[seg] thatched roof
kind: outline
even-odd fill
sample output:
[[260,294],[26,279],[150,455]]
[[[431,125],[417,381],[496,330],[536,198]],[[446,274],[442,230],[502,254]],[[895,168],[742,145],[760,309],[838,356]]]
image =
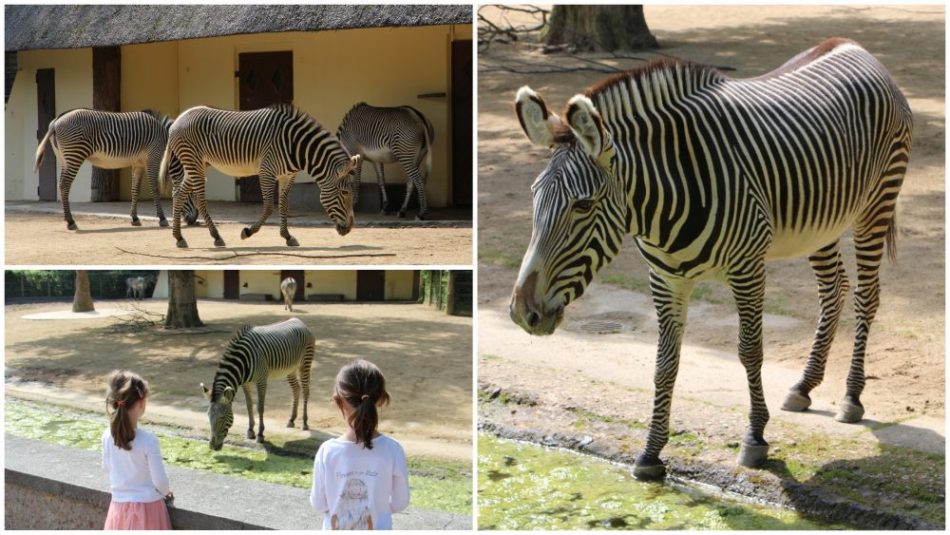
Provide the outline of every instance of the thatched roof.
[[472,20],[472,5],[265,5],[6,5],[5,10],[5,50],[80,48],[96,46],[108,46],[242,34],[296,31],[313,31],[384,27],[422,26],[444,24],[470,24]]

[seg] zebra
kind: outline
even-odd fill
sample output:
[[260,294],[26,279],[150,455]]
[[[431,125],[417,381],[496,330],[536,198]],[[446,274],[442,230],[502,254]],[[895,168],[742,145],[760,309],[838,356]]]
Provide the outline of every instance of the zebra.
[[255,439],[251,386],[256,384],[257,396],[258,430],[256,436],[257,442],[264,442],[264,428],[263,413],[268,379],[286,377],[293,392],[291,412],[287,427],[294,427],[301,390],[303,394],[302,417],[302,430],[308,430],[307,406],[309,397],[311,363],[314,356],[314,336],[300,319],[293,318],[281,322],[257,327],[248,325],[243,326],[232,338],[225,349],[210,390],[201,382],[202,393],[210,402],[208,413],[211,431],[209,445],[212,450],[220,450],[233,421],[232,401],[239,386],[243,389],[248,411],[249,425],[246,435],[248,439]]
[[[397,217],[404,218],[414,187],[417,191],[419,203],[418,220],[424,219],[427,212],[425,184],[431,171],[431,147],[434,140],[433,125],[417,110],[409,106],[391,107],[377,107],[360,102],[350,109],[340,123],[336,135],[345,148],[352,154],[360,154],[364,160],[372,163],[377,177],[381,198],[381,213],[385,213],[388,203],[385,187],[384,163],[399,162],[407,176],[406,193]],[[361,172],[361,164],[355,167],[353,174],[353,197],[355,206],[358,200]],[[425,159],[425,174],[420,174],[420,165]]]
[[739,316],[738,355],[746,371],[751,400],[750,424],[736,462],[753,468],[765,461],[768,445],[763,435],[769,416],[762,389],[762,318],[766,259],[807,255],[819,286],[820,314],[815,340],[801,380],[790,389],[782,409],[801,412],[810,406],[809,392],[819,384],[849,286],[839,246],[840,235],[852,227],[857,260],[856,331],[852,362],[836,420],[853,423],[862,420],[864,409],[859,399],[865,383],[864,362],[869,329],[879,303],[878,273],[885,247],[892,258],[896,255],[896,201],[910,156],[912,117],[908,103],[883,65],[854,41],[834,37],[800,54],[769,74],[750,79],[729,79],[714,68],[676,60],[657,62],[617,75],[570,99],[563,115],[552,114],[543,99],[526,85],[517,92],[515,105],[522,129],[533,144],[553,148],[546,168],[533,183],[533,231],[509,305],[510,318],[530,334],[551,334],[562,320],[565,306],[582,295],[595,274],[618,254],[625,234],[631,235],[650,270],[650,282],[659,326],[653,413],[645,449],[636,459],[635,475],[642,478],[661,478],[665,471],[659,454],[667,442],[670,407],[689,297],[696,281],[718,277],[732,289]]
[[205,198],[205,171],[209,164],[224,173],[238,177],[259,174],[263,199],[263,211],[258,221],[242,230],[240,238],[245,239],[256,233],[272,212],[274,182],[279,182],[280,234],[289,246],[298,246],[299,242],[287,231],[287,198],[297,172],[304,171],[314,178],[319,188],[319,198],[340,236],[345,235],[351,230],[354,220],[352,208],[349,173],[359,162],[360,156],[350,156],[334,136],[308,114],[287,103],[251,111],[231,111],[201,106],[191,108],[182,113],[171,126],[168,143],[162,162],[160,175],[164,184],[170,160],[180,159],[185,175],[181,188],[173,196],[173,234],[179,247],[188,247],[180,232],[181,194],[195,193],[198,209],[218,247],[225,245],[208,213]]
[[[38,171],[48,145],[52,148],[60,166],[59,191],[68,230],[78,230],[69,206],[69,192],[73,181],[82,164],[87,160],[93,165],[102,169],[116,169],[132,166],[131,205],[130,213],[132,226],[141,226],[137,213],[138,196],[143,173],[147,173],[160,226],[167,227],[168,223],[163,212],[157,182],[160,161],[172,122],[168,117],[152,110],[148,110],[121,113],[78,108],[62,113],[49,124],[47,132],[36,150],[34,173]],[[180,163],[175,159],[171,164],[170,171],[176,183],[180,182],[182,174]],[[192,207],[185,213],[190,225],[195,223],[195,212]]]
[[285,309],[293,312],[292,305],[297,288],[297,281],[292,277],[287,277],[281,282],[280,287],[281,292],[284,299]]
[[149,286],[155,283],[156,280],[154,274],[148,274],[150,275],[135,277],[130,277],[126,278],[127,293],[125,297],[139,300],[144,298]]

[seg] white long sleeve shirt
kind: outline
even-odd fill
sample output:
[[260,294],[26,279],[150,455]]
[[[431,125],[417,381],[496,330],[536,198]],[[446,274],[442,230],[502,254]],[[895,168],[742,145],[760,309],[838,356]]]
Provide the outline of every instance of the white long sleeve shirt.
[[372,440],[372,450],[339,438],[328,439],[320,447],[315,457],[313,483],[310,498],[311,505],[317,512],[324,513],[323,529],[392,529],[392,513],[404,510],[409,502],[408,470],[404,452],[400,444],[392,438],[381,435]]
[[112,498],[112,502],[126,502],[149,503],[159,500],[169,493],[169,479],[165,470],[161,455],[159,441],[155,435],[139,427],[136,430],[136,436],[130,444],[132,450],[123,450],[115,445],[109,427],[102,434],[102,467],[109,475]]

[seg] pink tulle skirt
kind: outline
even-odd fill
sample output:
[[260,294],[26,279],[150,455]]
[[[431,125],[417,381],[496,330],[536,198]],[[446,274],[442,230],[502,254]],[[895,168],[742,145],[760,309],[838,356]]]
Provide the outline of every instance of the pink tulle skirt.
[[106,530],[172,530],[168,512],[164,500],[160,500],[149,503],[125,502],[111,502],[104,528]]

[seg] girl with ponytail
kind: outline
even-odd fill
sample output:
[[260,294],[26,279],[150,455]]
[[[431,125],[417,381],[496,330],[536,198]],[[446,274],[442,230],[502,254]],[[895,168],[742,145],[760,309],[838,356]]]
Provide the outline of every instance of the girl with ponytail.
[[102,466],[109,475],[112,497],[104,529],[109,530],[148,530],[171,529],[170,520],[165,501],[173,498],[162,459],[158,440],[154,434],[138,427],[138,421],[145,412],[149,390],[147,382],[136,374],[126,371],[114,371],[109,378],[106,402],[110,425],[102,434]]
[[323,528],[359,530],[392,529],[392,514],[407,508],[409,500],[408,471],[404,451],[397,441],[378,432],[379,409],[391,401],[385,387],[385,379],[377,366],[365,360],[358,360],[340,369],[336,378],[333,399],[347,425],[347,430],[342,436],[325,441],[319,448],[315,458],[313,484],[310,497],[311,506],[318,512],[324,514]]

